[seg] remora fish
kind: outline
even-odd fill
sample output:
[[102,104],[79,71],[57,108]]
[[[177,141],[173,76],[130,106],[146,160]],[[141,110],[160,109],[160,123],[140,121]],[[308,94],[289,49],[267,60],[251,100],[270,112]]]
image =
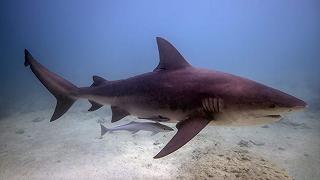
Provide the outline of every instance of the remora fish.
[[158,66],[151,72],[125,79],[113,81],[109,81],[97,76],[92,77],[94,82],[90,87],[79,88],[69,82],[61,77],[51,72],[37,62],[27,50],[25,50],[25,66],[29,66],[33,72],[45,87],[56,97],[57,101],[56,107],[50,121],[53,121],[61,117],[71,106],[77,99],[82,98],[88,99],[92,104],[91,110],[95,110],[107,104],[111,104],[112,116],[112,122],[117,121],[128,115],[132,115],[152,119],[155,117],[154,121],[160,121],[163,119],[169,122],[177,122],[176,126],[178,130],[174,136],[168,143],[154,158],[161,158],[175,151],[184,145],[200,132],[204,128],[209,124],[216,125],[250,125],[270,123],[277,120],[287,113],[306,107],[306,103],[298,98],[264,85],[242,77],[217,71],[202,69],[191,66],[177,50],[172,44],[162,38],[157,37],[157,41],[160,59]]
[[171,127],[161,124],[157,122],[137,122],[133,121],[131,122],[126,124],[111,128],[107,128],[101,124],[100,123],[101,129],[101,136],[102,136],[108,132],[120,131],[122,130],[131,131],[129,132],[135,133],[139,131],[148,131],[152,132],[152,135],[154,135],[160,132],[164,132],[173,131],[173,130]]

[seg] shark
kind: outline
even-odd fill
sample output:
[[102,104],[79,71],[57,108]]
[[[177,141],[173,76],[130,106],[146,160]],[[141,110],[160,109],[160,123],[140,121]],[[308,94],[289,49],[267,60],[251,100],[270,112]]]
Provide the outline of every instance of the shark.
[[151,135],[159,134],[157,133],[162,132],[166,132],[173,131],[175,130],[170,127],[165,125],[158,122],[138,122],[132,121],[126,124],[117,126],[118,127],[106,128],[104,125],[100,124],[101,130],[101,136],[102,136],[108,132],[123,131],[128,131],[134,134],[140,131],[148,131],[153,133]]
[[56,106],[50,121],[51,122],[56,120],[63,116],[77,99],[87,99],[92,105],[89,111],[93,111],[98,109],[105,105],[110,105],[112,113],[111,122],[115,122],[120,120],[129,115],[157,122],[176,123],[176,133],[154,158],[162,158],[176,151],[187,143],[208,125],[238,126],[257,125],[274,122],[289,113],[304,109],[308,105],[304,101],[286,93],[258,82],[232,74],[192,66],[172,44],[162,37],[156,37],[159,54],[159,63],[153,71],[125,79],[115,80],[108,80],[98,76],[93,76],[93,82],[91,86],[85,87],[77,87],[70,82],[49,70],[38,62],[30,53],[26,48],[24,52],[25,56],[24,66],[30,67],[30,69],[39,80],[56,99]]

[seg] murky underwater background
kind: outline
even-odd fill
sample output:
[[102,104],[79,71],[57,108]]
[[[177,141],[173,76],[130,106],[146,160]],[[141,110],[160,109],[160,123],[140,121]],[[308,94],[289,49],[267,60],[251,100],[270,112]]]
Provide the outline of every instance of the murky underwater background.
[[[5,0],[0,2],[0,79],[0,179],[177,179],[291,179],[317,180],[320,176],[320,67],[320,2],[316,0],[226,1],[149,1],[145,0],[131,1],[126,0],[114,1],[13,1]],[[157,134],[153,136],[146,132],[140,132],[135,135],[124,132],[108,134],[101,139],[99,122],[109,127],[132,121],[136,117],[128,117],[114,124],[110,123],[111,114],[109,106],[95,112],[87,113],[89,105],[86,101],[78,101],[62,119],[49,123],[55,104],[55,100],[24,65],[23,52],[25,47],[46,67],[79,86],[89,86],[92,82],[92,75],[98,75],[110,80],[125,78],[151,71],[158,63],[158,54],[155,36],[164,37],[177,47],[182,54],[192,65],[226,72],[246,77],[284,91],[308,102],[309,108],[302,112],[291,114],[278,122],[263,126],[241,127],[208,127],[185,146],[173,154],[159,160],[151,158],[173,137],[174,132]]]

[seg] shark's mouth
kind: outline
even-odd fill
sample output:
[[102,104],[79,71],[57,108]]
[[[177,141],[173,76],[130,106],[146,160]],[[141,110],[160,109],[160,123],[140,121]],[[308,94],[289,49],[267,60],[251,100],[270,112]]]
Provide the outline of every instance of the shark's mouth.
[[281,118],[281,115],[277,115],[271,114],[273,115],[267,115],[263,117],[277,118]]

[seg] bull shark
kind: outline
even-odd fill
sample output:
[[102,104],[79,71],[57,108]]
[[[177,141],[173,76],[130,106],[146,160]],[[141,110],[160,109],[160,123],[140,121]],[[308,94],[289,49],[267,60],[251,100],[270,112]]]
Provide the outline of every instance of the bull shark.
[[154,158],[161,158],[175,151],[187,143],[208,125],[229,125],[233,126],[266,124],[276,121],[288,113],[303,109],[308,105],[302,100],[278,90],[248,79],[219,71],[197,68],[189,64],[173,45],[161,37],[156,38],[158,47],[160,60],[158,65],[153,71],[125,79],[110,81],[98,76],[93,76],[93,84],[88,87],[78,87],[54,73],[51,72],[34,59],[30,53],[25,48],[25,66],[30,66],[31,70],[40,81],[55,97],[57,101],[55,109],[50,122],[62,117],[77,99],[88,99],[92,105],[90,111],[98,109],[104,105],[111,105],[112,115],[112,122],[116,122],[129,115],[140,117],[155,121],[173,122],[176,123],[177,132],[173,137],[165,146]]

